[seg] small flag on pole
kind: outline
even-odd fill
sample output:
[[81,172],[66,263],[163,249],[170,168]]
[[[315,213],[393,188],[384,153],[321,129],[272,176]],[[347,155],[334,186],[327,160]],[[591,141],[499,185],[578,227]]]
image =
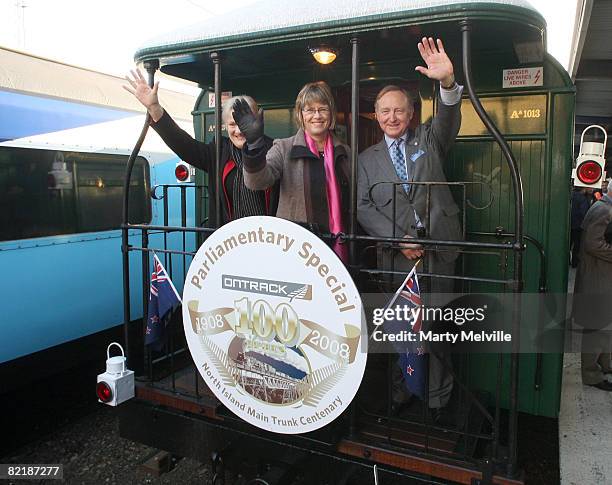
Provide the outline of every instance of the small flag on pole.
[[419,333],[422,327],[421,302],[420,290],[416,270],[417,262],[385,308],[390,308],[399,306],[408,308],[407,314],[411,315],[410,320],[393,320],[384,322],[385,332],[398,334],[402,331],[407,330],[415,336],[413,341],[394,342],[395,347],[399,354],[398,364],[402,370],[404,381],[410,393],[425,401],[426,393],[426,379],[428,368],[428,357],[419,338]]
[[176,289],[172,283],[165,269],[155,253],[154,255],[154,270],[151,276],[147,323],[145,334],[145,345],[152,346],[153,349],[160,350],[163,345],[167,320],[172,310],[181,304],[181,299]]

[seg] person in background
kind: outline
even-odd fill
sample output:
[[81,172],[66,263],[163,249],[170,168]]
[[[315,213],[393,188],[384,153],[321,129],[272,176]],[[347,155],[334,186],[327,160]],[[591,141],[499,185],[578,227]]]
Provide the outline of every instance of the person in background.
[[590,198],[586,188],[575,187],[572,193],[571,204],[571,234],[570,241],[571,259],[570,263],[573,268],[577,268],[579,260],[580,243],[582,232],[581,226],[585,216],[590,206]]
[[589,189],[589,192],[588,192],[591,196],[591,203],[593,203],[599,200],[603,197],[603,193],[602,190],[595,190]]
[[612,222],[612,184],[608,184],[605,195],[591,206],[586,215],[582,224],[582,239],[574,293],[574,302],[572,311],[575,322],[583,328],[581,363],[582,380],[584,384],[606,391],[612,391],[612,383],[606,380],[606,374],[612,374],[612,315],[609,310],[609,302],[612,297],[612,245],[606,239],[606,233]]
[[[257,112],[258,108],[253,98],[246,96],[235,96],[225,101],[222,107],[222,118],[227,130],[228,137],[223,137],[221,141],[221,161],[220,172],[222,192],[220,199],[222,205],[220,226],[232,220],[248,216],[275,214],[278,201],[278,184],[272,184],[264,190],[251,190],[245,185],[242,168],[242,148],[247,140],[233,119],[231,110],[234,103],[240,99],[251,112]],[[196,140],[179,127],[159,102],[158,95],[159,80],[151,89],[139,69],[125,77],[131,86],[123,86],[129,92],[146,108],[151,117],[151,125],[169,147],[184,161],[210,174],[214,173],[216,156],[216,142],[205,143]],[[209,214],[216,214],[215,180],[209,180]],[[272,139],[261,134],[260,150],[265,154],[272,145]]]
[[593,189],[591,188],[587,189],[587,190],[591,197],[591,204],[592,204],[597,201],[602,199],[602,198],[607,191],[608,180],[604,179],[602,183],[602,188],[600,189]]
[[603,196],[607,192],[608,180],[604,180],[602,183],[602,189],[593,191],[593,198],[592,203],[593,203],[598,200],[601,200]]
[[[330,87],[323,80],[306,84],[298,93],[295,104],[295,115],[299,129],[293,137],[275,140],[268,152],[265,146],[263,136],[263,112],[254,113],[242,99],[234,102],[233,115],[247,142],[243,147],[244,175],[246,186],[253,190],[265,190],[280,181],[280,194],[276,216],[315,227],[319,232],[341,233],[345,231],[348,219],[349,197],[349,157],[350,149],[335,136],[336,106]],[[348,263],[347,245],[336,239],[331,246],[344,263]]]

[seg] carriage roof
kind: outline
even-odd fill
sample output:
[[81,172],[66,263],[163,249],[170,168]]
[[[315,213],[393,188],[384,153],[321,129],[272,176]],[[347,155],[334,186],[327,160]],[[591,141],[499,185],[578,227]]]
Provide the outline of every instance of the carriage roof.
[[[322,40],[347,46],[351,37],[357,34],[362,40],[362,59],[375,58],[381,60],[398,54],[397,49],[384,49],[379,41],[389,39],[401,47],[406,41],[414,45],[413,39],[420,35],[438,35],[457,44],[459,36],[457,22],[466,19],[478,24],[478,30],[493,43],[500,27],[498,22],[491,28],[491,21],[502,21],[514,39],[544,43],[545,19],[525,0],[476,1],[422,0],[400,0],[393,2],[386,0],[337,0],[332,4],[327,0],[312,0],[305,2],[263,0],[245,8],[213,17],[187,27],[153,38],[134,54],[137,61],[160,59],[163,72],[202,83],[212,82],[212,67],[208,54],[215,51],[223,52],[224,76],[256,75],[260,73],[303,66],[309,56],[306,48],[309,43]],[[501,50],[511,48],[506,37]]]
[[307,2],[280,2],[276,0],[263,0],[245,8],[219,15],[152,39],[135,53],[137,59],[144,59],[151,54],[168,53],[174,50],[213,49],[220,47],[242,46],[275,39],[289,39],[297,35],[317,36],[349,30],[354,31],[395,26],[399,24],[445,20],[463,17],[494,15],[521,15],[521,21],[531,20],[544,28],[545,22],[539,13],[525,0],[504,0],[492,1],[464,0],[460,2],[445,0],[400,0],[392,2],[385,0],[336,0],[331,6],[329,0],[311,0]]

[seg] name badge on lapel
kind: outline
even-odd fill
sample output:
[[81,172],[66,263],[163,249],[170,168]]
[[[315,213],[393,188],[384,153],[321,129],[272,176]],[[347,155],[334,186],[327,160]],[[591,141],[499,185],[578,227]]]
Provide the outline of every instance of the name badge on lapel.
[[425,153],[423,150],[420,149],[410,156],[411,161],[414,162]]

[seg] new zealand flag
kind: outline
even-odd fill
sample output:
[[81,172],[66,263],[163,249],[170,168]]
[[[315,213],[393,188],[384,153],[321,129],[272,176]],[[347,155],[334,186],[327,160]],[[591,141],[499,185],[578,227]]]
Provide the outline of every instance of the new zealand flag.
[[149,345],[155,350],[160,350],[164,342],[165,330],[167,323],[167,318],[173,309],[177,307],[181,302],[180,296],[169,278],[165,269],[155,254],[153,260],[155,269],[151,276],[149,301],[148,306],[148,316],[145,337],[145,345]]
[[[415,265],[386,307],[391,308],[401,307],[403,315],[410,315],[409,320],[399,319],[384,322],[385,332],[399,334],[403,329],[412,334],[414,341],[405,341],[395,342],[394,345],[399,355],[398,364],[402,370],[404,381],[411,394],[416,395],[424,401],[426,394],[426,377],[428,369],[428,357],[419,338],[419,333],[422,327],[421,302],[420,290]],[[408,310],[403,311],[404,307]]]

